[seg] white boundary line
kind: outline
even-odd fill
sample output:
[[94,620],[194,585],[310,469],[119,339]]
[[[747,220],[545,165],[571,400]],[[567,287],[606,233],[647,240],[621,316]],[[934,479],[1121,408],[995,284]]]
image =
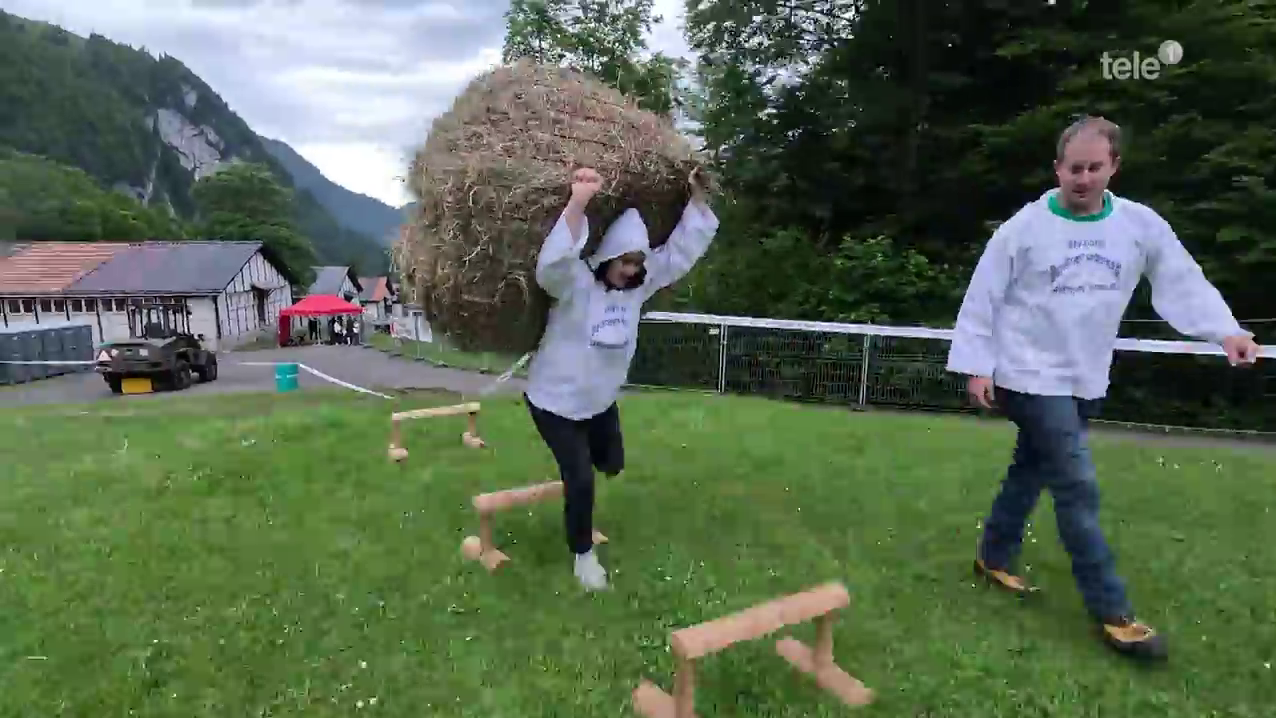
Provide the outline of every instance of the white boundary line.
[[[394,397],[387,395],[337,379],[319,371],[303,363],[291,362],[233,362],[241,366],[275,366],[287,364],[296,364],[301,369],[327,382],[358,392],[393,401]],[[0,364],[11,365],[73,366],[96,366],[99,362],[82,360],[76,361],[18,361],[0,360]]]
[[0,360],[0,364],[11,365],[44,365],[57,366],[80,365],[96,365],[97,361],[18,361]]

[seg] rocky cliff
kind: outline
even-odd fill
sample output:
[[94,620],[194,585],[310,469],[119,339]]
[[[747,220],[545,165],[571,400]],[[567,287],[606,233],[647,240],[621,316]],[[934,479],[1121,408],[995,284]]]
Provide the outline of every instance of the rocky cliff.
[[58,27],[0,12],[0,145],[82,169],[104,186],[128,194],[147,206],[164,207],[177,216],[191,219],[196,211],[189,191],[197,180],[232,162],[249,161],[267,164],[283,185],[297,189],[294,201],[298,226],[311,242],[321,263],[357,263],[363,272],[382,272],[388,259],[381,243],[340,223],[307,189],[297,187],[290,174],[265,148],[261,139],[206,83],[174,57],[152,55],[97,35],[83,38]]

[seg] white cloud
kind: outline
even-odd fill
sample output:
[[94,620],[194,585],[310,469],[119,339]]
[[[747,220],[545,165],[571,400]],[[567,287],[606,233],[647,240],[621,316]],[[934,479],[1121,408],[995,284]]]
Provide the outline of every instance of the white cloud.
[[407,201],[403,183],[410,155],[409,151],[396,149],[391,145],[381,145],[373,143],[343,142],[339,143],[305,143],[293,147],[328,177],[336,182],[338,177],[347,178],[341,184],[352,191],[389,201],[389,198],[401,198],[400,202]]
[[380,91],[395,91],[428,88],[450,89],[464,83],[500,61],[500,49],[490,47],[481,49],[472,57],[458,61],[423,62],[401,72],[389,73],[368,69],[315,65],[306,65],[282,71],[275,78],[276,82],[284,84],[294,83],[311,89],[334,89],[340,87],[357,87]]
[[[176,57],[198,74],[259,134],[287,142],[336,183],[396,205],[409,199],[397,177],[406,171],[406,156],[423,141],[431,119],[444,111],[468,80],[499,61],[507,0],[0,0],[0,7],[14,14],[58,24],[77,34],[99,33],[113,40]],[[681,32],[682,0],[655,0],[655,12],[665,20],[651,32],[650,49],[677,56],[690,55]]]

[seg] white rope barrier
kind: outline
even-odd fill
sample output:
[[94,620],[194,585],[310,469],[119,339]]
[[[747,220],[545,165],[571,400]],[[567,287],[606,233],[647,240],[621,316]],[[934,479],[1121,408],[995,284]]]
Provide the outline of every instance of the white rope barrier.
[[305,364],[298,364],[299,368],[323,380],[331,383],[357,392],[366,394],[393,401],[394,397],[373,391],[335,378],[321,372]]
[[[291,362],[233,362],[240,366],[275,366],[295,363],[302,370],[332,384],[358,392],[393,401],[394,397],[352,384],[330,376],[303,363]],[[9,365],[56,366],[96,366],[98,361],[74,360],[70,361],[36,360],[22,361],[0,360],[0,364]]]
[[528,363],[533,356],[535,352],[527,352],[505,371],[494,380],[477,391],[478,396],[485,396],[489,395],[506,382],[518,371]]

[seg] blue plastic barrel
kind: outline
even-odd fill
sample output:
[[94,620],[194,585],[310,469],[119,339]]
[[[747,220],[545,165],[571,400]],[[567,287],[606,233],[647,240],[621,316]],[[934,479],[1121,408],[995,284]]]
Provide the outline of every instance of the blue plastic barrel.
[[298,390],[299,365],[295,363],[285,363],[276,365],[275,377],[276,381],[277,391],[282,392]]

